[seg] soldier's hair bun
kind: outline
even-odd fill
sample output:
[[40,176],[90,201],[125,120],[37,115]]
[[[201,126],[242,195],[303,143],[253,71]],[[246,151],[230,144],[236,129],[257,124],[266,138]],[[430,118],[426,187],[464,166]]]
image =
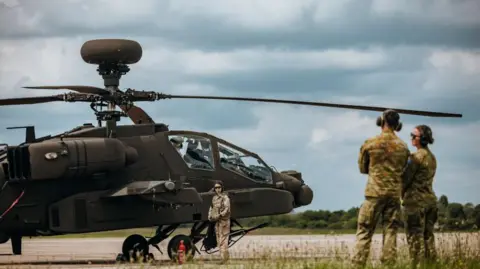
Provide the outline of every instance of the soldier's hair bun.
[[378,117],[376,123],[377,126],[381,127],[383,126],[385,122],[397,132],[401,131],[402,127],[402,122],[400,122],[400,115],[394,110],[388,109],[390,110],[385,110],[382,115],[383,116]]

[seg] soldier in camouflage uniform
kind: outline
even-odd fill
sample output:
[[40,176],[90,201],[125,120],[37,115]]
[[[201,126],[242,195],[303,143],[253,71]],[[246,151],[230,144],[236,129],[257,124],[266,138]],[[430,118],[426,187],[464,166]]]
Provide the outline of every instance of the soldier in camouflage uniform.
[[411,134],[412,144],[418,150],[411,155],[408,166],[404,173],[404,177],[402,195],[406,228],[407,241],[409,245],[409,251],[413,266],[417,266],[419,262],[425,262],[424,257],[429,261],[434,261],[436,257],[434,234],[433,228],[437,220],[437,215],[438,211],[437,204],[437,198],[432,186],[437,165],[436,159],[434,155],[428,147],[428,144],[432,144],[434,141],[430,127],[425,125],[418,125]]
[[223,192],[223,185],[220,181],[214,185],[215,194],[212,199],[212,204],[209,210],[208,217],[209,220],[216,223],[215,227],[217,243],[222,258],[222,262],[226,262],[229,258],[228,247],[229,236],[230,230],[230,220],[231,210],[230,201],[228,195]]
[[382,216],[383,224],[383,246],[381,259],[383,263],[393,262],[396,255],[396,244],[400,213],[401,208],[400,201],[402,186],[402,175],[407,163],[410,154],[407,144],[398,137],[395,133],[401,130],[402,126],[399,115],[396,111],[390,110],[386,110],[383,115],[377,118],[377,126],[382,128],[381,134],[366,140],[360,149],[359,157],[358,161],[359,169],[362,174],[368,174],[368,180],[365,191],[365,200],[360,209],[357,222],[357,231],[356,235],[357,241],[353,261],[356,265],[365,266],[368,257],[370,252],[372,237],[376,228],[380,216]]

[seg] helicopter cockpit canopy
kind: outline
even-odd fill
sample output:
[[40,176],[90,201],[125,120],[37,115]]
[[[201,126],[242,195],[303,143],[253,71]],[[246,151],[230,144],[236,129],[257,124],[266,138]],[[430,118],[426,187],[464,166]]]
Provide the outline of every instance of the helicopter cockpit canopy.
[[273,183],[273,178],[271,170],[268,167],[262,160],[245,152],[242,152],[231,147],[223,143],[218,142],[218,146],[220,159],[220,163],[223,168],[227,169],[245,176],[255,181],[265,183]]
[[177,151],[181,156],[189,168],[194,169],[208,170],[213,171],[215,168],[213,153],[210,139],[199,135],[189,134],[177,134],[169,136],[169,140],[173,146],[177,149]]
[[189,133],[170,135],[168,138],[172,145],[177,148],[177,152],[180,154],[187,165],[191,169],[197,169],[214,171],[216,169],[215,164],[219,163],[223,168],[236,173],[253,181],[270,184],[274,182],[272,172],[268,166],[259,158],[251,155],[245,150],[240,149],[227,142],[217,142],[217,146],[219,159],[217,163],[214,159],[212,141],[209,137],[198,134],[192,134],[190,131]]

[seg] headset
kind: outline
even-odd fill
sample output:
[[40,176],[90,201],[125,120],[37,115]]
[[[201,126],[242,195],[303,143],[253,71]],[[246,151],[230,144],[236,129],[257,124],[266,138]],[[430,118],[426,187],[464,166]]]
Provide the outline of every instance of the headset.
[[[384,124],[384,117],[388,114],[394,113],[399,114],[396,111],[392,110],[385,110],[381,116],[377,117],[376,124],[377,126],[382,127]],[[400,132],[402,128],[402,122],[399,121],[398,125],[396,126],[395,131]]]

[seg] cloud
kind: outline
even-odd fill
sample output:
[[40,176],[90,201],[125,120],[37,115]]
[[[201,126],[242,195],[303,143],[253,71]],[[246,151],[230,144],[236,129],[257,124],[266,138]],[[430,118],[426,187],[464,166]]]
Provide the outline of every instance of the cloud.
[[[382,51],[373,49],[371,51],[339,50],[308,51],[274,50],[261,48],[249,49],[222,52],[205,52],[197,50],[177,51],[166,51],[163,49],[159,51],[147,51],[148,55],[159,62],[150,61],[152,64],[169,62],[169,68],[176,69],[177,72],[183,72],[188,75],[197,75],[202,76],[219,75],[232,73],[236,74],[244,72],[254,72],[266,70],[296,70],[303,71],[308,70],[331,69],[356,69],[373,68],[382,65],[385,60],[385,56]],[[171,57],[164,57],[165,53]]]
[[396,16],[400,16],[411,19],[423,20],[429,22],[443,24],[477,25],[480,24],[480,19],[477,12],[480,10],[480,3],[474,0],[460,1],[430,1],[427,5],[426,1],[404,0],[394,2],[394,1],[373,0],[371,7],[374,13],[380,16],[387,16],[391,17]]
[[[480,50],[475,52],[451,51],[439,50],[441,51],[434,51],[429,57],[428,62],[431,66],[427,79],[424,84],[424,89],[429,92],[436,94],[440,92],[443,94],[449,94],[453,95],[464,94],[473,95],[480,99],[480,91],[478,91],[478,85],[480,85]],[[451,89],[456,89],[453,91],[448,91]]]
[[75,1],[51,0],[48,5],[32,0],[18,0],[16,8],[0,9],[0,34],[7,38],[17,38],[75,36],[87,35],[101,37],[126,37],[162,38],[178,45],[198,49],[229,49],[263,44],[283,47],[307,49],[373,45],[371,44],[406,45],[424,45],[440,47],[451,47],[476,48],[480,43],[476,35],[480,27],[477,14],[479,10],[475,0],[465,1],[460,5],[455,1],[444,1],[440,4],[432,2],[422,2],[420,9],[415,1],[391,3],[367,0],[361,1],[315,1],[311,0],[293,1],[283,0],[255,2],[251,1],[208,1],[164,1],[140,0],[132,7],[129,1],[116,1],[114,7],[107,1]]
[[[27,90],[20,87],[35,85],[82,85],[103,86],[95,66],[84,63],[80,56],[80,48],[86,40],[98,38],[125,38],[137,40],[143,46],[143,57],[121,81],[120,89],[131,88],[177,94],[218,95],[291,99],[369,105],[459,113],[464,114],[461,119],[432,118],[401,115],[404,127],[399,136],[408,142],[410,130],[419,123],[432,126],[436,141],[432,147],[439,161],[435,188],[438,194],[445,194],[455,201],[480,203],[477,193],[480,153],[476,148],[480,124],[479,67],[478,34],[480,23],[474,12],[479,6],[468,0],[456,5],[454,0],[419,4],[412,1],[274,1],[201,1],[118,1],[111,9],[108,1],[51,1],[41,4],[37,1],[17,0],[0,7],[0,97],[5,98],[33,95],[60,94],[59,91]],[[298,169],[315,192],[313,204],[306,208],[343,209],[361,204],[366,180],[357,170],[358,150],[365,139],[377,134],[380,130],[375,125],[376,112],[232,101],[172,99],[140,104],[156,121],[169,124],[171,129],[186,129],[211,133],[260,154],[265,161],[279,170]],[[97,123],[87,104],[60,103],[31,106],[0,107],[0,129],[17,125],[37,125],[37,136],[60,133],[87,122]],[[12,144],[21,142],[24,138],[20,131],[1,131],[0,140]],[[123,119],[120,124],[130,124],[129,119]],[[447,15],[449,11],[464,16]]]
[[210,0],[198,2],[194,2],[186,0],[171,1],[169,11],[178,14],[184,18],[193,16],[203,18],[214,19],[230,24],[250,29],[255,31],[262,30],[269,30],[276,29],[280,27],[290,29],[298,22],[306,8],[308,8],[314,2],[309,0],[289,1],[267,1],[235,0],[226,2],[217,0]]

